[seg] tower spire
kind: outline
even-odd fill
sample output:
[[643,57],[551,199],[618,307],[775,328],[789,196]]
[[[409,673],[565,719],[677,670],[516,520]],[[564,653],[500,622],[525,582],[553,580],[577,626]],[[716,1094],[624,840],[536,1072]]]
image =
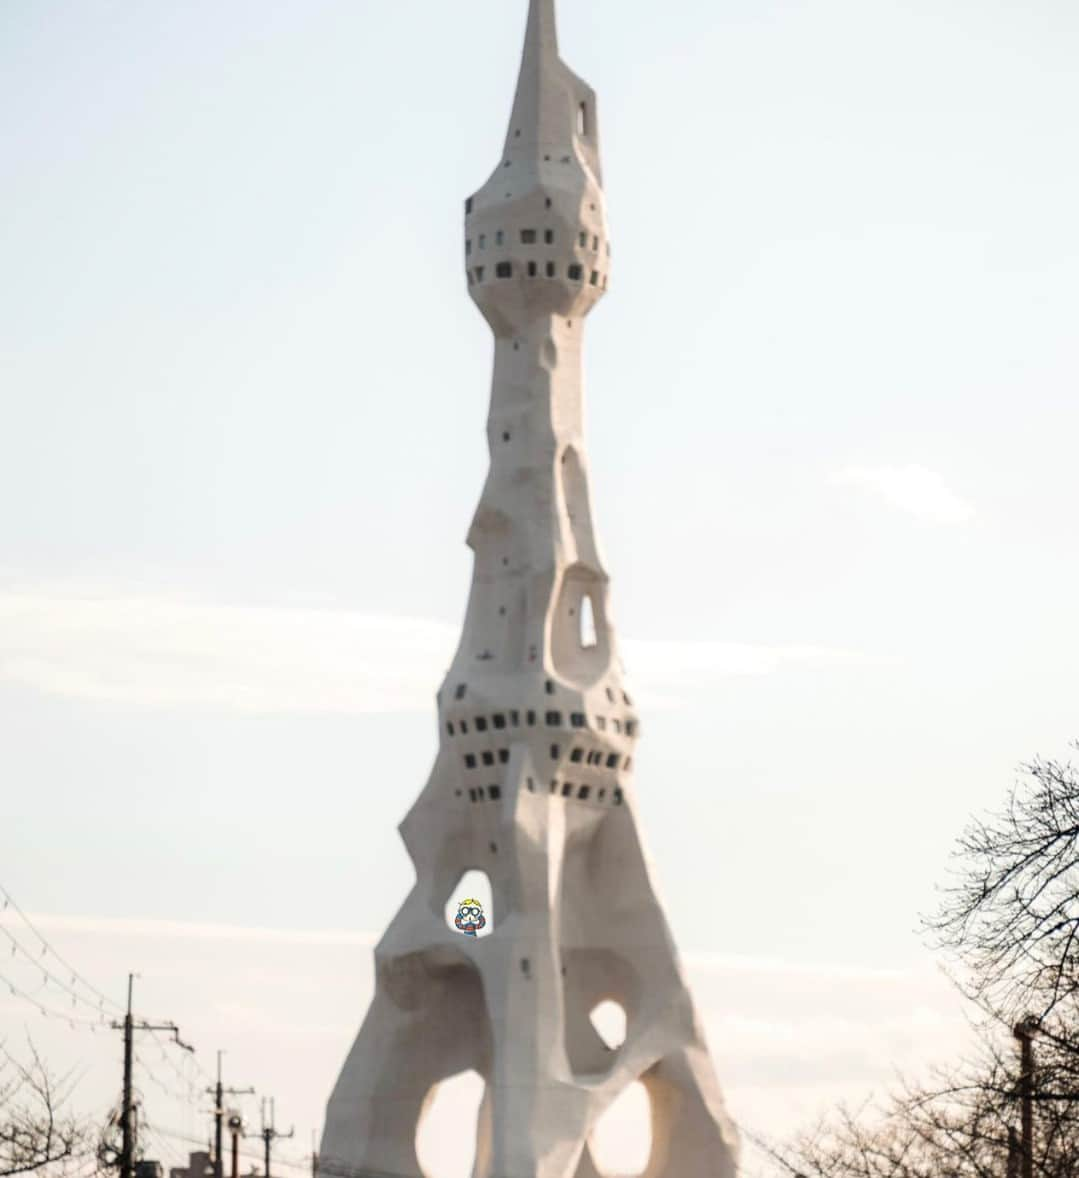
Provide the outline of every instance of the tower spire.
[[530,0],[519,75],[505,148],[507,156],[547,154],[543,149],[567,149],[579,128],[577,110],[595,100],[591,89],[564,64],[559,56],[555,0]]

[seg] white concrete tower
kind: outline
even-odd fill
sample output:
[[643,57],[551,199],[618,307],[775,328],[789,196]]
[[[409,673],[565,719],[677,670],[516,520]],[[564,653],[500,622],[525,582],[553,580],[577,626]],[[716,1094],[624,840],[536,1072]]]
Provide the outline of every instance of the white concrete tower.
[[[414,1140],[425,1105],[438,1082],[471,1068],[487,1083],[479,1120],[475,1178],[598,1178],[589,1140],[597,1120],[630,1083],[641,1079],[652,1098],[653,1147],[645,1178],[729,1178],[736,1173],[736,1143],[640,837],[631,777],[638,719],[624,686],[608,602],[608,579],[594,534],[582,426],[582,339],[585,317],[607,288],[611,253],[601,181],[595,94],[558,57],[553,0],[531,0],[521,71],[502,159],[486,183],[465,204],[467,288],[495,333],[494,370],[488,428],[491,467],[467,538],[476,561],[461,643],[438,697],[440,749],[428,783],[400,826],[418,881],[376,949],[376,994],[329,1102],[320,1164],[332,1174],[421,1177]],[[493,884],[492,932],[468,938],[448,927],[443,910],[463,872],[484,870]],[[625,1042],[612,1051],[594,1029],[589,1014],[606,999],[622,1005],[627,1019]]]

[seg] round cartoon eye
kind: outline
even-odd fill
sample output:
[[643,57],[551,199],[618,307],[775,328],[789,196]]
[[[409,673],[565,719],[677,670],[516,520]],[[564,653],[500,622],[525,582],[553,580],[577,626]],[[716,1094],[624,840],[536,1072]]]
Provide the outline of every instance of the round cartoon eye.
[[474,918],[480,916],[480,909],[474,906],[469,908],[469,915]]

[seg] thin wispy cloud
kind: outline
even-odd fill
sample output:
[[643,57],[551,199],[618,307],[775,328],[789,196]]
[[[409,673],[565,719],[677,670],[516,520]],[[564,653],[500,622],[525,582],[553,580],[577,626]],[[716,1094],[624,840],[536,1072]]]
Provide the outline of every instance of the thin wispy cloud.
[[[67,591],[63,585],[0,589],[0,680],[55,695],[148,708],[189,706],[260,713],[390,713],[428,710],[458,642],[458,627],[430,619],[368,614],[328,607],[241,605],[196,600],[159,592]],[[715,642],[690,643],[631,640],[623,644],[626,664],[644,702],[654,708],[670,706],[687,692],[696,695],[730,676],[770,674],[795,665],[810,666],[849,662],[857,655],[815,646],[762,646]]]
[[891,505],[917,517],[945,524],[958,524],[968,521],[974,514],[973,506],[951,489],[938,473],[917,465],[900,466],[851,466],[833,473],[830,478],[832,485],[862,488],[878,495]]

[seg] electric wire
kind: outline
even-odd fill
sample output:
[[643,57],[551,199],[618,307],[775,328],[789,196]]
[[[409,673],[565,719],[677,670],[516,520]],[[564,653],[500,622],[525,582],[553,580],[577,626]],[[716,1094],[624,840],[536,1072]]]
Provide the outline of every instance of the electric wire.
[[90,1019],[48,1006],[40,1001],[36,996],[25,991],[4,974],[0,974],[0,985],[6,986],[12,995],[27,1001],[46,1017],[50,1017],[69,1024],[72,1030],[81,1027],[89,1027],[93,1032],[102,1026],[107,1028],[108,1024],[103,1013],[98,1019]]
[[72,975],[72,979],[79,982],[98,999],[98,1006],[106,1004],[123,1014],[124,1007],[115,1001],[91,983],[58,952],[37,928],[16,902],[9,891],[0,884],[0,896],[3,902],[0,906],[0,914],[9,908],[14,911],[42,946],[42,956],[50,955]]

